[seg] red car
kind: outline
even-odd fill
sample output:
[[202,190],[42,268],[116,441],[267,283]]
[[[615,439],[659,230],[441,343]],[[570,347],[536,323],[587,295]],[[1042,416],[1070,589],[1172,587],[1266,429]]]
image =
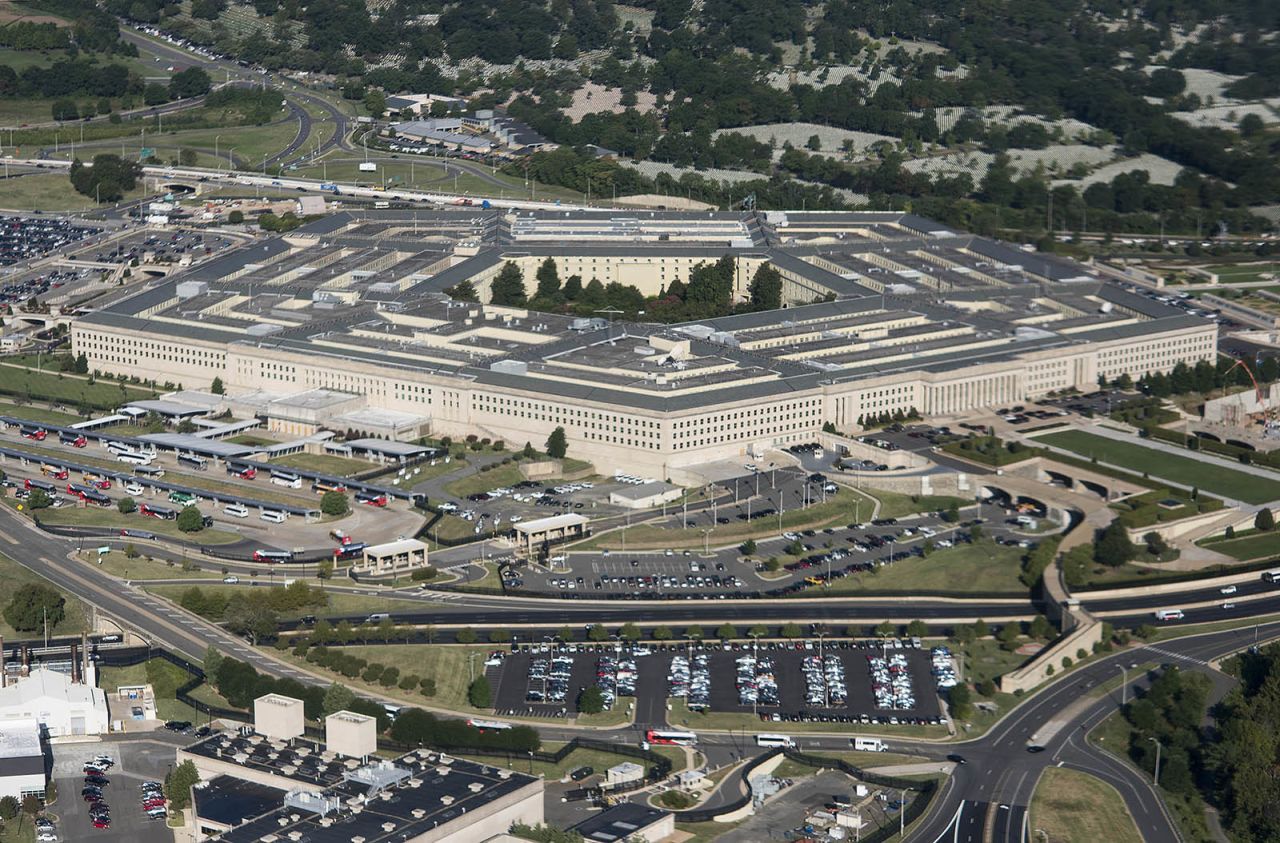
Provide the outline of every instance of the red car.
[[99,829],[106,829],[110,828],[110,819],[93,818],[93,827]]

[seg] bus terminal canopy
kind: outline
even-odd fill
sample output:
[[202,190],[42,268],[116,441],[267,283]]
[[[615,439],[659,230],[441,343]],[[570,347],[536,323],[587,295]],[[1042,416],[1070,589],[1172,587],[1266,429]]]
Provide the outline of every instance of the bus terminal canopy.
[[588,518],[578,514],[568,513],[549,517],[521,522],[514,526],[514,531],[521,549],[531,553],[539,544],[562,541],[587,535]]

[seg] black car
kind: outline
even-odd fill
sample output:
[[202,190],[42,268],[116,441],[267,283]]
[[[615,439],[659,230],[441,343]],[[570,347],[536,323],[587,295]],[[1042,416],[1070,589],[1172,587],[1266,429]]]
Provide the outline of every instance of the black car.
[[570,776],[573,781],[581,781],[594,774],[594,768],[590,766],[583,766],[571,771]]
[[175,732],[182,732],[190,728],[192,724],[188,721],[178,721],[169,721],[164,724],[164,729]]
[[1046,748],[1040,745],[1033,744],[1026,747],[1026,751],[1029,753],[1039,753],[1044,751]]
[[956,754],[947,754],[946,759],[958,765],[962,765],[967,764],[967,760],[963,756]]
[[107,777],[99,775],[86,775],[84,779],[87,785],[104,786],[110,783]]

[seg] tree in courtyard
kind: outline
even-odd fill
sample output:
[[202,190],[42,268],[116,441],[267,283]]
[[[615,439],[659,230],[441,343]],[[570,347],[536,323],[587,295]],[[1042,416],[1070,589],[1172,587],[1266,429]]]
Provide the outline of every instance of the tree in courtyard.
[[502,306],[524,306],[527,302],[527,295],[521,270],[514,262],[507,261],[492,282],[490,291],[491,299],[491,304]]
[[1136,554],[1136,548],[1129,539],[1126,528],[1117,518],[1107,527],[1099,533],[1094,545],[1094,558],[1098,563],[1112,567],[1117,567],[1133,559]]
[[753,310],[775,310],[781,308],[782,277],[779,271],[766,261],[758,268],[748,287],[748,296]]
[[563,427],[557,426],[552,432],[548,438],[546,444],[546,451],[549,456],[556,459],[561,459],[566,456],[568,443],[566,435]]
[[65,599],[62,594],[51,586],[40,583],[29,583],[18,587],[3,612],[4,619],[13,629],[22,632],[34,632],[43,629],[46,622],[51,630],[65,618]]
[[561,284],[556,263],[554,257],[547,257],[539,267],[535,275],[537,283],[535,297],[539,299],[552,300],[561,293]]

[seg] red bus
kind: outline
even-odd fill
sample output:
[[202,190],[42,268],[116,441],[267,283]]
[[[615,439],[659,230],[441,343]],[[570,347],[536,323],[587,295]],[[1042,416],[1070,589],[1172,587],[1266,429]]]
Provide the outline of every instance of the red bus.
[[646,733],[646,742],[650,744],[665,745],[695,746],[697,742],[697,737],[695,733],[679,731],[649,730]]

